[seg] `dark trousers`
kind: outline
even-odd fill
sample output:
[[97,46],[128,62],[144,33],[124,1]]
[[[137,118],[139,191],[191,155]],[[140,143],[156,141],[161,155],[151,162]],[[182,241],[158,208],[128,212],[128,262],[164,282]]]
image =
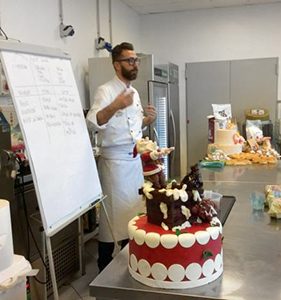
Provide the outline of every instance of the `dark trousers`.
[[[100,272],[110,263],[113,258],[112,256],[114,249],[114,243],[112,242],[100,242],[99,240],[98,245],[98,264],[99,272]],[[127,239],[117,242],[120,245],[122,250],[127,244],[129,240]]]

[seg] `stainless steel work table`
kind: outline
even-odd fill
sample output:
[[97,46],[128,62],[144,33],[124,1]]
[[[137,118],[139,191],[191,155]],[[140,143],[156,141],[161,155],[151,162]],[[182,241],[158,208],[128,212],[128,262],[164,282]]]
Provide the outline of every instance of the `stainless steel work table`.
[[254,165],[252,166],[227,166],[220,170],[216,169],[201,169],[204,184],[204,188],[219,192],[224,195],[236,196],[236,201],[223,228],[224,242],[224,273],[219,279],[207,285],[197,288],[181,290],[167,290],[148,287],[137,282],[130,276],[127,268],[128,258],[128,247],[124,248],[114,259],[111,263],[90,285],[90,296],[114,299],[139,299],[154,300],[159,299],[167,300],[188,299],[192,300],[205,299],[252,300],[281,300],[281,220],[271,219],[265,211],[253,211],[249,198],[253,191],[263,192],[266,184],[281,184],[281,165],[275,166],[264,166]]

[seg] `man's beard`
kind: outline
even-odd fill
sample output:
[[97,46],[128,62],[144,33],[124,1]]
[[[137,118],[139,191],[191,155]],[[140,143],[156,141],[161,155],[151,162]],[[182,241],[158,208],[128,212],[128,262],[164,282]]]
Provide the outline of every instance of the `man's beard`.
[[132,70],[128,70],[122,66],[121,67],[121,73],[124,78],[130,81],[135,80],[137,78],[138,70],[137,68],[136,68]]

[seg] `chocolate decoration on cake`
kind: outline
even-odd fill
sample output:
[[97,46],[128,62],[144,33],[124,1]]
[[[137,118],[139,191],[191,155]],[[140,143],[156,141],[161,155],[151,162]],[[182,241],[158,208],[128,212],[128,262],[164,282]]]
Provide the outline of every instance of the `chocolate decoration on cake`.
[[214,203],[209,199],[204,199],[203,196],[204,191],[202,178],[197,164],[191,167],[191,171],[186,175],[180,183],[173,181],[165,186],[167,188],[155,188],[153,182],[146,181],[142,189],[140,189],[140,193],[144,195],[146,199],[147,215],[147,219],[149,223],[164,227],[168,229],[184,228],[189,227],[194,223],[198,222],[201,223],[203,222],[210,223],[214,220],[214,226],[217,222],[217,213],[214,207]]

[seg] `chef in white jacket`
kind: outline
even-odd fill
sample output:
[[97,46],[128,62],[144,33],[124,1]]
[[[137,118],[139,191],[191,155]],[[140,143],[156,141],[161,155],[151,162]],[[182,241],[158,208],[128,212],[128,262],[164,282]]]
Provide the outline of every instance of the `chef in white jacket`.
[[[100,157],[98,163],[98,168],[103,192],[107,197],[104,202],[113,230],[114,237],[120,243],[121,247],[125,246],[128,240],[128,234],[127,229],[128,221],[138,213],[143,211],[143,204],[140,196],[137,191],[143,185],[143,177],[141,161],[139,156],[133,157],[133,149],[137,140],[142,139],[142,128],[156,120],[156,111],[154,106],[149,105],[143,109],[137,90],[131,86],[131,81],[136,79],[138,72],[138,67],[140,62],[135,52],[132,44],[124,42],[114,47],[112,51],[112,62],[116,75],[112,80],[99,87],[96,92],[93,105],[87,115],[87,121],[98,131],[100,143]],[[114,250],[114,244],[113,239],[103,208],[101,207],[99,226],[99,245],[98,250],[99,254],[98,265],[101,272],[112,259],[112,255]]]

